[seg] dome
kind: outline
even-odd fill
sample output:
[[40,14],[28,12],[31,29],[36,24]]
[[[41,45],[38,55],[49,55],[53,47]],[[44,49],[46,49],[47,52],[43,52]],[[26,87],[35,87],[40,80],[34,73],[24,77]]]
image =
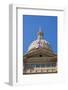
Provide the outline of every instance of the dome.
[[37,38],[37,40],[35,40],[29,45],[28,50],[28,51],[38,48],[44,48],[51,49],[49,44],[48,41],[44,40],[43,37],[44,35],[42,31],[39,31],[37,35],[38,35]]
[[35,48],[50,48],[47,46],[49,46],[47,41],[45,40],[36,40],[32,42],[29,47],[28,50],[29,51]]

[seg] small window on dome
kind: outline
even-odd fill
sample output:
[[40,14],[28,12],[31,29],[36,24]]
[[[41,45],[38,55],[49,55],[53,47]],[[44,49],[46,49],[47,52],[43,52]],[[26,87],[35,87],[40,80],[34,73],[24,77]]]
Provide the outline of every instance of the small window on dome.
[[38,55],[41,57],[42,57],[42,55]]

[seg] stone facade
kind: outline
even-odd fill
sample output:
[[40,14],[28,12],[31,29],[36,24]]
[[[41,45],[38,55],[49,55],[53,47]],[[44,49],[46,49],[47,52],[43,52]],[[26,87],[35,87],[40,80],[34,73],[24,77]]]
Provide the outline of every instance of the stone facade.
[[[47,52],[45,48],[43,49],[44,48],[40,49],[33,50],[29,52],[25,55],[24,56],[24,71],[23,69],[24,74],[31,74],[34,73],[32,74],[36,73],[34,74],[39,73],[56,73],[57,71],[57,55],[53,53],[50,51]],[[43,52],[43,50],[44,50],[44,51]]]

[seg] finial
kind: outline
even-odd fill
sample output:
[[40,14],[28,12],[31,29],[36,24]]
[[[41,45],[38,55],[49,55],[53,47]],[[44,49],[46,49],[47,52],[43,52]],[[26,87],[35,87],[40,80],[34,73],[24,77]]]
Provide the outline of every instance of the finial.
[[38,38],[39,40],[43,39],[43,33],[41,29],[41,27],[39,27]]

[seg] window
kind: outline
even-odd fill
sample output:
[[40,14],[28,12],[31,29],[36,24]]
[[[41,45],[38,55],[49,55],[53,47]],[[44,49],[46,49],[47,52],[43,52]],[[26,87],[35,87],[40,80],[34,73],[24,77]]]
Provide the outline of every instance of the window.
[[51,67],[51,64],[49,63],[46,64],[47,67]]
[[36,67],[40,67],[40,64],[36,64]]
[[45,67],[45,64],[41,64],[41,67]]
[[35,64],[31,64],[31,67],[35,67],[36,65]]
[[30,68],[30,64],[25,64],[24,67],[26,68]]
[[56,66],[56,63],[53,63],[52,66]]
[[42,57],[42,55],[38,55],[41,57]]

